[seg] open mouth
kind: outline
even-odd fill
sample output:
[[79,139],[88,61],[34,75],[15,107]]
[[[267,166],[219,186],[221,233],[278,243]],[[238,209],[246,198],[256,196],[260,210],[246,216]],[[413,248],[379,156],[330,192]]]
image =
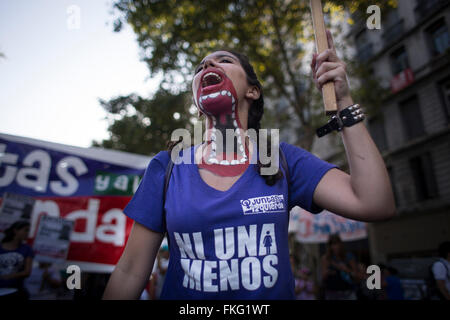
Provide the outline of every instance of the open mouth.
[[222,82],[222,77],[218,74],[214,72],[207,72],[202,78],[202,83],[201,81],[202,88],[206,88],[207,87],[216,85]]

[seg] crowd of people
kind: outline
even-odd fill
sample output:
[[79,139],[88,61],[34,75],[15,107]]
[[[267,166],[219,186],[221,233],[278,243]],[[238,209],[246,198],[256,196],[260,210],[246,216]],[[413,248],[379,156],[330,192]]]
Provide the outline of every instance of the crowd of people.
[[[309,269],[302,267],[291,256],[291,262],[295,278],[295,289],[298,300],[312,300],[317,299],[326,300],[406,300],[405,291],[398,270],[392,266],[381,264],[376,265],[380,268],[380,287],[371,289],[367,286],[368,279],[372,274],[367,272],[367,265],[357,261],[355,255],[346,249],[344,244],[338,235],[331,235],[328,240],[326,252],[321,258],[318,280],[315,282]],[[425,284],[425,290],[420,294],[423,300],[450,300],[450,242],[444,242],[438,247],[439,259],[430,264],[427,278],[423,279]]]

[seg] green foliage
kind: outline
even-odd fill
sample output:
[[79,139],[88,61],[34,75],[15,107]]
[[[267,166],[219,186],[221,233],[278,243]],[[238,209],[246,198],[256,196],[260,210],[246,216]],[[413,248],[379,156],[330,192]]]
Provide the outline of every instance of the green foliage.
[[[325,121],[321,96],[312,83],[309,67],[304,67],[310,60],[307,46],[315,43],[310,14],[309,0],[292,1],[280,0],[204,0],[117,0],[113,6],[120,15],[114,23],[114,30],[119,32],[125,23],[132,26],[141,49],[142,60],[146,62],[151,76],[162,72],[164,77],[161,85],[166,91],[164,98],[169,100],[170,92],[176,96],[181,92],[189,92],[194,68],[206,54],[221,48],[227,48],[245,53],[249,58],[264,88],[266,107],[263,125],[291,131],[296,138],[294,142],[309,150],[313,140],[315,128]],[[135,133],[141,126],[131,124],[140,120],[132,117],[126,117],[111,125],[112,139],[103,142],[103,146],[112,146],[134,152],[142,150],[137,144],[149,141],[152,124],[142,133]],[[351,12],[359,12],[364,15],[369,5],[392,6],[393,0],[367,1],[336,1],[324,1],[324,10],[331,19],[340,19],[345,8],[349,8]],[[120,112],[124,106],[121,99],[102,103],[106,110],[110,107],[112,113]],[[171,118],[171,113],[160,108],[159,118]],[[126,133],[126,126],[130,126],[139,139],[127,140],[134,135]],[[183,106],[178,107],[173,106],[173,110],[183,114]],[[133,96],[143,104],[152,104],[151,100],[144,103],[144,99]],[[159,146],[159,142],[155,143],[151,140],[148,144]],[[129,97],[122,97],[125,101],[129,101]]]
[[[173,94],[161,88],[152,99],[146,99],[134,94],[114,98],[108,101],[100,100],[102,107],[114,118],[108,129],[110,135],[110,139],[99,142],[93,142],[93,146],[98,146],[113,149],[147,155],[153,155],[162,150],[166,149],[166,143],[169,141],[172,131],[178,128],[190,128],[189,115],[190,97],[185,93]],[[175,119],[174,114],[179,114],[179,119]]]

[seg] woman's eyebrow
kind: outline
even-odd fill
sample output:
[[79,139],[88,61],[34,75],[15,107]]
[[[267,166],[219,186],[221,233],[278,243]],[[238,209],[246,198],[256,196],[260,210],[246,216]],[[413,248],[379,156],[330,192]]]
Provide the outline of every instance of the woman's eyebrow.
[[[221,54],[216,56],[213,58],[219,59],[223,57],[228,57],[236,61],[238,60],[234,57],[230,55],[226,54]],[[199,66],[205,63],[203,62],[206,60],[202,60],[198,66]]]

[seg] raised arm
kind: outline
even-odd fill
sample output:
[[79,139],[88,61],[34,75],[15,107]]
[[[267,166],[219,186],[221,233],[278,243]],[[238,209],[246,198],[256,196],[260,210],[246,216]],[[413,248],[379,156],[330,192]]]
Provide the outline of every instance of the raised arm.
[[[353,126],[344,128],[341,133],[346,153],[350,171],[350,175],[338,169],[333,169],[327,172],[317,186],[314,195],[314,202],[321,207],[335,213],[348,218],[368,222],[389,219],[395,214],[395,204],[392,190],[388,174],[383,159],[364,124],[361,122]],[[338,107],[341,110],[353,104],[349,91],[345,64],[337,57],[332,37],[328,30],[328,40],[330,49],[318,55],[314,55],[311,65],[315,82],[319,90],[325,82],[334,81]]]
[[154,262],[157,253],[163,238],[163,234],[155,232],[136,222],[135,221],[124,251],[111,276],[104,293],[103,299],[112,300],[119,300],[138,299],[150,277]]

